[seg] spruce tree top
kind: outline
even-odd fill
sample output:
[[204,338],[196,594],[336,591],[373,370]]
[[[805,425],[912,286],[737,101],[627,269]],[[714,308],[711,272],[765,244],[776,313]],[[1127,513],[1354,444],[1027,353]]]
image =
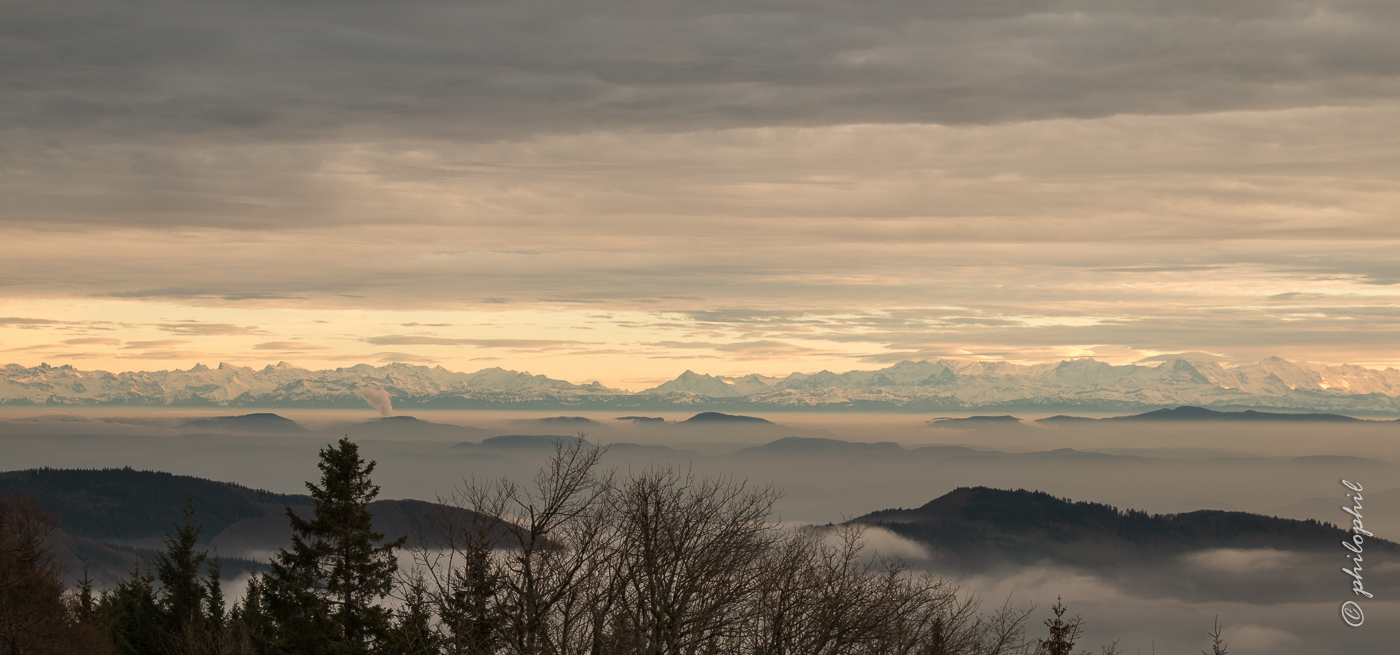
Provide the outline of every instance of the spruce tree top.
[[372,483],[370,477],[377,463],[360,458],[357,444],[343,437],[336,444],[327,446],[320,451],[321,484],[305,483],[315,503],[314,517],[308,521],[289,511],[288,515],[294,532],[294,552],[304,546],[321,557],[331,557],[344,566],[353,566],[358,571],[325,571],[331,579],[328,586],[334,588],[338,578],[355,577],[385,580],[385,588],[393,570],[393,548],[401,545],[402,540],[376,547],[385,538],[382,533],[373,530],[371,513],[367,507],[378,495],[380,487]]
[[[371,483],[370,476],[376,465],[374,461],[367,462],[359,456],[358,445],[343,437],[335,444],[321,449],[318,466],[322,473],[321,487],[309,481],[305,484],[315,503],[315,516],[311,523],[317,526],[313,533],[328,536],[333,534],[368,531],[365,535],[372,541],[382,540],[384,535],[371,531],[371,515],[366,506],[378,496],[380,487]],[[298,533],[305,533],[293,520]]]
[[[307,521],[287,507],[287,514],[294,532],[291,551],[282,550],[270,564],[274,596],[293,597],[306,615],[297,621],[300,639],[336,643],[352,652],[361,652],[387,629],[387,611],[376,603],[389,592],[398,566],[393,550],[405,543],[403,538],[381,545],[385,535],[374,530],[368,505],[380,491],[369,479],[376,463],[361,458],[356,444],[345,438],[320,450],[321,485],[308,482],[307,487],[315,503],[314,516]],[[330,634],[315,634],[328,629]]]

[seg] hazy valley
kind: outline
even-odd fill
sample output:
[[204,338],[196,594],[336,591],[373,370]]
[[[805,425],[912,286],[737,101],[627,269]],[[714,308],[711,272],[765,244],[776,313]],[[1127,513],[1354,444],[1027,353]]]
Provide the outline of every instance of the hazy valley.
[[[659,465],[779,487],[778,519],[791,524],[827,524],[856,519],[878,527],[868,535],[873,547],[959,581],[991,602],[1009,594],[1047,608],[1059,594],[1087,617],[1090,640],[1183,653],[1200,642],[1200,619],[1218,613],[1231,620],[1238,652],[1307,653],[1325,643],[1336,622],[1331,607],[1344,590],[1338,531],[1308,521],[1342,524],[1343,478],[1367,485],[1366,526],[1381,538],[1400,534],[1400,422],[1321,415],[1217,414],[1185,408],[1116,418],[783,414],[754,418],[700,413],[542,415],[516,412],[423,412],[419,416],[365,417],[366,411],[282,410],[243,414],[87,408],[63,415],[37,408],[0,421],[0,455],[10,471],[43,467],[75,469],[133,468],[104,474],[145,479],[105,487],[126,502],[164,486],[151,480],[176,481],[126,533],[91,526],[103,514],[83,511],[81,500],[104,492],[50,492],[57,502],[71,502],[72,540],[118,545],[116,555],[102,551],[115,572],[132,561],[129,549],[159,545],[159,526],[176,515],[188,495],[209,526],[203,537],[224,556],[257,561],[289,537],[281,505],[307,506],[303,482],[313,476],[317,449],[347,434],[378,464],[374,480],[384,488],[376,520],[388,532],[408,534],[429,506],[467,481],[503,477],[526,482],[553,451],[553,441],[578,439],[607,448],[604,464],[626,475]],[[1167,534],[1114,524],[1094,505],[1087,525],[1071,511],[1046,525],[1043,503],[1061,506],[1066,498],[1071,509],[1090,503],[1235,526],[1236,538],[1210,531]],[[1031,507],[1008,520],[893,508],[947,508],[977,488],[1042,491],[1050,494],[993,502],[1000,507]],[[1400,570],[1387,546],[1377,542],[1373,582],[1391,588]],[[1380,625],[1399,615],[1400,605],[1379,597],[1367,612]],[[138,474],[143,469],[240,485]],[[0,486],[13,485],[25,474],[0,475]],[[1382,627],[1369,633],[1379,640],[1396,638]],[[1238,511],[1280,520],[1261,524]],[[212,512],[203,504],[232,493]]]

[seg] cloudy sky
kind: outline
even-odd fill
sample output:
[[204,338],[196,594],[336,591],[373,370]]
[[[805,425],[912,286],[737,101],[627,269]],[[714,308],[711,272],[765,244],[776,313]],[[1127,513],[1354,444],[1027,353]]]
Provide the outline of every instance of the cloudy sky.
[[403,361],[470,371],[492,365],[640,390],[685,370],[733,374],[873,368],[908,358],[998,359],[1032,363],[1085,355],[1120,364],[1166,352],[1205,351],[1239,362],[1268,357],[1386,367],[1400,362],[1400,4],[1381,0],[1276,2],[983,0],[405,1],[46,2],[13,0],[0,18],[0,362],[146,371],[224,362],[258,366],[283,360],[311,368]]

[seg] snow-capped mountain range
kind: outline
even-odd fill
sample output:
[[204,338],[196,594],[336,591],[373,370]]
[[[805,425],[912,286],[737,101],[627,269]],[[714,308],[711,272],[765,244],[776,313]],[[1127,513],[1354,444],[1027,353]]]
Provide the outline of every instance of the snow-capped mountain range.
[[1254,364],[1228,366],[1206,358],[1175,356],[1147,364],[1113,365],[1084,358],[1040,365],[951,361],[905,361],[881,370],[766,376],[723,377],[687,372],[654,388],[636,393],[592,384],[579,384],[498,368],[460,374],[438,367],[393,364],[377,367],[366,365],[315,371],[284,363],[259,369],[226,364],[173,371],[112,373],[51,366],[24,367],[12,364],[0,369],[0,404],[38,406],[127,405],[160,406],[299,407],[365,407],[367,392],[387,394],[396,408],[649,409],[746,408],[780,410],[925,411],[986,408],[1078,408],[1113,410],[1181,405],[1271,408],[1333,412],[1400,413],[1400,370],[1292,362],[1273,357]]

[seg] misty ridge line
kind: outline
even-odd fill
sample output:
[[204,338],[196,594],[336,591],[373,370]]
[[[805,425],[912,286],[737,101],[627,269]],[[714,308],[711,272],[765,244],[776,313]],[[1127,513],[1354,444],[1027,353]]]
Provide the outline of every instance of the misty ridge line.
[[[1013,606],[1009,597],[998,611],[979,613],[979,601],[946,578],[917,574],[901,560],[865,555],[864,526],[851,523],[829,531],[787,530],[770,520],[780,493],[774,486],[752,488],[725,478],[697,478],[668,467],[622,477],[601,468],[601,452],[561,446],[541,469],[533,492],[507,481],[464,484],[434,512],[418,515],[420,543],[390,538],[376,527],[372,510],[380,489],[368,480],[377,462],[360,458],[357,446],[346,438],[321,450],[321,485],[307,481],[315,521],[286,509],[291,545],[272,556],[267,573],[254,571],[238,601],[226,607],[218,560],[206,570],[194,500],[188,495],[182,515],[144,578],[138,567],[113,590],[94,595],[85,565],[75,625],[108,637],[116,653],[202,653],[188,644],[243,644],[238,653],[557,653],[718,653],[829,652],[877,655],[926,652],[996,655],[1030,655],[1025,622],[1035,607]],[[116,469],[100,471],[18,471],[24,478],[69,478],[46,489],[65,493],[118,474],[134,487],[210,481]],[[173,594],[191,588],[190,619],[181,630],[169,630],[161,611],[179,616]],[[341,622],[306,619],[332,616],[338,592],[341,609],[357,598],[366,619]],[[32,495],[7,501],[30,510],[54,534],[57,524]],[[338,625],[366,626],[356,647],[324,649],[344,644]],[[1069,653],[1082,619],[1073,617],[1064,647],[1046,650],[1038,639],[1036,652]],[[57,562],[45,570],[57,598],[62,592],[64,566]],[[43,561],[58,560],[47,546],[34,549]],[[1051,637],[1065,608],[1057,601]],[[239,495],[269,494],[235,486]],[[404,574],[404,553],[410,557],[412,574]],[[154,636],[129,648],[143,632]],[[63,652],[104,653],[90,647]],[[131,606],[153,608],[150,612],[124,611]]]
[[[881,509],[840,523],[884,530],[922,546],[957,555],[957,560],[942,559],[942,565],[962,570],[984,570],[1002,562],[1031,563],[1042,557],[1066,565],[1107,567],[1106,553],[1112,552],[1119,565],[1134,559],[1160,559],[1217,548],[1253,549],[1266,548],[1319,553],[1347,530],[1329,522],[1283,518],[1255,512],[1209,510],[1155,513],[1020,489],[961,486],[914,509]],[[32,496],[64,518],[59,530],[72,537],[93,540],[104,547],[64,539],[58,548],[63,559],[73,565],[89,564],[96,579],[113,580],[129,572],[134,548],[152,548],[187,505],[197,512],[206,531],[200,543],[218,547],[224,556],[253,562],[289,544],[290,533],[278,520],[289,506],[305,519],[314,500],[305,494],[281,494],[226,481],[128,467],[96,469],[43,468],[0,472],[0,491]],[[419,529],[440,518],[471,521],[472,511],[449,510],[450,499],[433,501],[381,499],[369,506],[377,527],[390,541],[406,535],[414,546],[431,545],[433,538]],[[838,526],[828,522],[788,524],[767,520],[774,528],[826,531]],[[1400,545],[1382,538],[1368,539],[1367,546],[1385,554],[1400,551]],[[558,445],[599,459],[605,452],[579,442]],[[1079,551],[1088,543],[1097,544],[1089,558]],[[230,579],[247,572],[245,565],[229,571]],[[1046,530],[1056,531],[1059,536],[1047,543]],[[509,515],[510,522],[518,524],[522,517]]]
[[0,405],[137,405],[305,407],[363,407],[366,402],[388,416],[394,404],[421,409],[467,409],[503,406],[530,409],[552,406],[655,409],[712,407],[807,408],[860,411],[913,411],[1008,406],[1131,409],[1177,405],[1270,408],[1288,410],[1400,413],[1400,370],[1294,362],[1274,357],[1256,363],[1228,366],[1208,356],[1194,353],[1154,358],[1145,364],[1113,365],[1087,358],[1033,365],[977,361],[906,361],[875,371],[795,373],[785,376],[718,376],[688,371],[658,386],[636,392],[607,387],[597,382],[581,384],[495,367],[468,373],[404,363],[310,370],[284,362],[259,369],[222,363],[215,369],[199,364],[187,370],[113,373],[42,364],[31,368],[12,363],[0,369]]
[[[1120,510],[1108,505],[1059,499],[1044,493],[961,487],[914,510],[885,510],[836,526],[786,533],[763,512],[744,514],[744,522],[754,529],[766,531],[776,538],[812,537],[854,535],[844,543],[866,545],[859,537],[866,528],[892,530],[897,535],[932,546],[945,540],[932,537],[954,533],[966,536],[978,532],[967,527],[993,528],[992,541],[1009,552],[1026,548],[1039,549],[1048,543],[1031,528],[1064,527],[1076,536],[1066,545],[1100,543],[1108,536],[1144,528],[1169,547],[1157,554],[1199,550],[1201,538],[1220,541],[1228,547],[1257,546],[1259,540],[1291,550],[1319,535],[1333,536],[1341,531],[1335,526],[1308,521],[1272,520],[1244,513],[1204,511],[1167,517]],[[181,493],[196,484],[207,492],[198,501],[185,494],[186,503],[195,515],[204,518],[211,509],[224,511],[224,528],[247,536],[250,532],[236,528],[254,524],[267,528],[260,518],[279,515],[277,505],[293,500],[306,509],[315,501],[310,497],[275,494],[232,483],[127,468],[96,470],[41,469],[0,474],[0,483],[8,481],[46,492],[47,506],[60,499],[79,503],[66,506],[70,518],[111,519],[111,507],[92,505],[93,496],[84,491],[98,486],[110,495],[112,478],[122,478],[124,488],[143,492],[139,494],[122,493],[115,496],[123,498],[165,496],[170,500],[163,504],[169,515],[179,515]],[[510,504],[491,504],[500,497],[464,492],[432,508],[430,503],[416,503],[416,510],[382,532],[390,538],[406,529],[410,539],[438,534],[467,535],[469,542],[486,549],[506,543],[514,554],[529,546],[522,536],[537,534],[534,527],[520,531],[516,515],[504,511]],[[670,469],[659,469],[621,483],[624,492],[637,488],[637,479],[663,482],[650,488],[663,491],[683,482],[705,494],[731,488],[736,495],[744,489],[707,478],[691,486],[691,479]],[[431,569],[435,554],[443,551],[443,544],[420,541],[406,549],[418,563]],[[580,459],[587,458],[590,470],[600,464],[601,452],[574,444],[565,451]],[[156,539],[171,524],[146,515],[144,538]],[[373,530],[380,531],[381,511],[399,501],[378,500],[364,506],[375,518]],[[776,499],[772,487],[752,491],[756,496],[723,495],[746,505],[746,498]],[[953,540],[946,544],[961,552],[983,551],[983,543]],[[650,515],[662,520],[689,509],[684,505],[665,506]],[[217,546],[223,531],[203,520],[213,539],[197,542]],[[915,572],[900,561],[875,559],[871,562],[883,567],[885,561],[899,566],[897,572]],[[273,533],[264,529],[258,536],[269,539],[290,536],[290,530]],[[226,499],[243,500],[244,514],[226,511],[239,504]],[[703,558],[703,553],[718,549],[704,548],[680,560]],[[560,530],[558,539],[565,540],[580,531]],[[1378,540],[1378,544],[1393,553],[1396,545]],[[451,512],[451,517],[441,525],[442,511]],[[125,569],[113,568],[109,575],[120,576]],[[89,521],[72,521],[75,527],[88,525]],[[415,524],[428,526],[425,530],[414,530]],[[1025,511],[1048,507],[1054,511]],[[1012,542],[1000,537],[1018,535]],[[898,614],[896,608],[879,613]],[[846,562],[864,561],[848,556]],[[463,544],[454,540],[449,549]],[[572,549],[578,542],[566,542]]]
[[[1281,630],[1308,640],[1309,623],[1298,623],[1297,616],[1304,613],[1315,614],[1335,624],[1335,595],[1340,589],[1335,551],[1309,559],[1303,555],[1277,554],[1278,547],[1287,545],[1270,538],[1269,544],[1274,550],[1231,550],[1183,561],[1175,560],[1165,574],[1160,567],[1152,567],[1152,578],[1133,589],[1152,589],[1154,594],[1169,594],[1173,597],[1189,597],[1196,624],[1207,625],[1214,609],[1201,603],[1225,600],[1244,600],[1241,610],[1224,613],[1233,625],[1246,624],[1277,626]],[[999,489],[1044,489],[1058,498],[1094,499],[1116,507],[1135,507],[1151,513],[1179,513],[1191,508],[1170,509],[1171,503],[1183,497],[1114,499],[1087,488],[1071,489],[1052,482],[1056,480],[1084,477],[1102,480],[1101,484],[1118,485],[1124,480],[1122,475],[1100,476],[1107,468],[1077,469],[1065,468],[1066,459],[1058,457],[1037,458],[1033,455],[1018,455],[1008,458],[991,454],[974,462],[961,457],[939,458],[945,465],[931,465],[934,458],[914,458],[901,453],[892,453],[890,458],[879,458],[874,467],[860,467],[865,458],[848,456],[821,457],[805,460],[793,470],[805,470],[808,476],[836,477],[843,474],[862,479],[854,481],[868,487],[871,480],[881,480],[881,490],[845,504],[842,499],[856,489],[850,484],[820,498],[821,513],[798,519],[820,524],[834,519],[838,508],[860,507],[856,510],[841,512],[840,517],[854,516],[879,507],[910,506],[937,496],[944,489],[930,490],[925,482],[930,479],[946,480],[948,487],[974,487],[983,485]],[[543,447],[528,449],[514,449],[514,453],[498,452],[521,463],[516,468],[502,469],[509,465],[505,460],[489,455],[481,458],[480,453],[490,453],[487,449],[456,448],[454,443],[439,441],[431,449],[415,450],[420,456],[404,459],[394,453],[406,452],[399,446],[376,442],[370,434],[359,434],[352,430],[351,435],[365,440],[366,454],[386,465],[379,471],[388,492],[391,485],[397,488],[385,495],[390,498],[420,498],[430,501],[437,497],[434,493],[415,492],[389,481],[395,475],[419,479],[431,477],[439,481],[460,479],[467,470],[486,477],[508,475],[520,479],[534,469],[532,464],[551,449]],[[252,487],[279,489],[276,479],[301,474],[308,466],[316,446],[324,442],[324,437],[308,439],[275,443],[302,445],[293,449],[272,451],[251,448],[243,458],[242,473],[235,473],[239,466],[237,456],[232,460],[224,438],[209,442],[202,439],[178,440],[182,448],[197,448],[206,453],[204,467],[177,463],[164,454],[170,463],[161,464],[144,457],[137,467],[161,470],[175,470],[214,479],[237,480]],[[1221,488],[1210,482],[1207,488],[1196,488],[1190,492],[1205,498],[1233,498],[1231,491],[1259,485],[1268,486],[1264,481],[1275,480],[1288,487],[1298,487],[1300,480],[1310,476],[1305,471],[1339,470],[1345,475],[1354,475],[1357,471],[1368,479],[1395,479],[1390,468],[1371,468],[1366,463],[1353,460],[1332,463],[1314,462],[1331,468],[1283,468],[1254,466],[1238,460],[1231,462],[1220,461],[1211,464],[1184,462],[1158,474],[1148,472],[1160,469],[1135,466],[1131,469],[1115,469],[1132,474],[1129,486],[1158,486],[1148,482],[1148,478],[1175,479],[1211,478],[1233,478],[1236,472],[1247,478]],[[730,472],[738,479],[743,477],[765,479],[784,470],[782,460],[775,457],[707,457],[697,467],[699,475]],[[1052,599],[1064,586],[1063,581],[1082,573],[1056,574],[1055,582],[1032,583],[1029,573],[1016,573],[1009,577],[998,574],[999,585],[1016,590],[1018,598],[1038,597],[1025,595],[1039,593],[1038,598]],[[1150,614],[1127,628],[1112,630],[1113,634],[1125,634],[1149,625],[1160,631],[1176,630],[1181,634],[1197,635],[1201,632],[1194,623],[1187,629],[1179,626],[1185,619],[1178,620],[1170,630],[1147,608],[1159,601],[1134,596],[1133,606]],[[1121,586],[1136,585],[1137,558],[1124,555],[1121,568],[1098,575],[1096,584]],[[1326,599],[1326,606],[1291,610],[1287,615],[1280,615],[1269,598]],[[639,463],[645,458],[663,457],[658,451],[639,452],[609,449],[609,454],[619,456],[621,463]],[[1225,567],[1243,565],[1241,576],[1248,573],[1251,586],[1256,580],[1270,580],[1242,591],[1241,579],[1221,575]],[[1099,608],[1085,613],[1096,618],[1096,626],[1125,625],[1123,617],[1111,616]],[[77,442],[66,440],[34,439],[32,443],[43,444],[50,451],[68,450]],[[66,468],[80,468],[93,465],[87,462],[47,458],[44,464]],[[1245,512],[1268,514],[1270,505],[1261,502],[1238,501]],[[1384,626],[1384,607],[1378,606],[1379,612],[1367,612],[1371,621],[1367,624],[1391,634]],[[105,461],[118,462],[131,456],[132,441],[113,443],[111,453],[120,448],[124,454]],[[260,473],[269,467],[268,454],[279,453],[270,459],[281,459],[280,470],[285,472],[274,477]],[[1329,652],[1324,648],[1278,649],[1262,651],[1288,655],[1296,653]],[[376,418],[366,423],[404,428],[415,424],[407,420],[380,420]],[[1097,555],[1110,551],[1095,546],[1083,549],[1063,548],[1062,552]],[[1076,602],[1086,602],[1100,595],[1096,586],[1093,592],[1066,594]],[[898,480],[911,474],[921,480],[916,488],[899,488]],[[1335,519],[1335,501],[1328,497],[1326,511],[1315,513],[1316,517]],[[1010,475],[993,478],[977,472],[992,470],[1011,471]],[[1208,590],[1199,594],[1185,587],[1185,582],[1199,583]],[[1199,652],[1189,648],[1173,648],[1163,651],[1163,643],[1158,643],[1158,652]],[[172,493],[171,509],[176,509],[185,495]],[[1037,544],[1017,540],[1006,542],[1006,548]],[[173,441],[160,440],[151,446],[165,451]],[[232,554],[232,544],[221,541],[220,554]],[[1052,472],[1038,479],[1023,476],[1037,470]],[[974,568],[981,560],[960,556],[959,560]],[[1330,536],[1319,541],[1336,550],[1336,539]],[[1293,500],[1280,490],[1276,506]],[[1376,586],[1384,586],[1389,576],[1379,574],[1374,580]],[[1055,565],[1055,570],[1077,571],[1072,564]],[[887,539],[906,541],[896,529]],[[338,437],[342,433],[326,430],[315,434]],[[1353,649],[1352,652],[1386,652],[1385,649]],[[522,423],[510,423],[511,429],[526,429]],[[1140,461],[1115,458],[1111,462],[1127,463]],[[129,565],[115,568],[117,574],[129,570]],[[1263,615],[1276,616],[1278,620],[1265,620],[1257,617]],[[955,479],[949,474],[954,471],[966,472]],[[1384,534],[1368,521],[1367,525],[1378,534]],[[985,589],[990,582],[978,583],[978,588]],[[970,551],[963,549],[968,553],[993,551],[988,549]],[[1026,535],[1025,531],[1012,531],[1013,535]],[[480,437],[463,434],[474,442]],[[1122,424],[1112,422],[1098,425],[1111,426]],[[18,468],[22,464],[12,460],[12,466]],[[739,462],[748,462],[749,466],[741,467]],[[1227,512],[1224,516],[1243,516]],[[1291,571],[1283,572],[1283,567],[1292,567]],[[784,510],[784,518],[793,518]],[[783,481],[775,481],[782,486],[788,486]],[[274,443],[262,441],[242,443]],[[1295,577],[1294,571],[1305,577]],[[1368,584],[1374,581],[1368,574]],[[541,428],[549,423],[539,422]],[[1330,430],[1331,426],[1317,426]],[[158,522],[163,528],[167,522]],[[913,526],[924,532],[922,526]],[[998,599],[999,593],[990,596]]]

